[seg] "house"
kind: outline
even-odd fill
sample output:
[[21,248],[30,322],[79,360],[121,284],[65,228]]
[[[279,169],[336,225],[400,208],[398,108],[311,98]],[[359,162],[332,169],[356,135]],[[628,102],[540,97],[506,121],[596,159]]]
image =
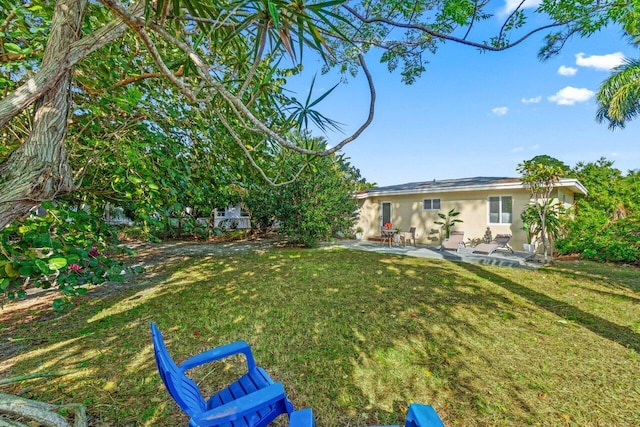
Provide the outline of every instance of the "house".
[[214,227],[225,230],[238,229],[251,229],[251,219],[249,214],[242,208],[240,204],[232,205],[223,208],[218,208],[214,210]]
[[[445,214],[453,208],[461,214],[456,217],[464,222],[455,224],[454,230],[464,231],[465,241],[483,238],[488,227],[493,235],[506,233],[512,235],[511,246],[521,251],[527,238],[520,215],[530,201],[530,189],[518,178],[496,177],[476,177],[469,178],[427,181],[373,188],[356,193],[359,206],[359,218],[356,226],[362,227],[364,239],[380,236],[382,225],[390,221],[394,227],[406,231],[411,227],[416,227],[416,239],[417,243],[439,245],[443,238],[442,227],[434,222],[440,220],[438,213]],[[567,208],[573,206],[576,195],[584,195],[588,192],[577,179],[562,178],[555,187],[552,194]]]

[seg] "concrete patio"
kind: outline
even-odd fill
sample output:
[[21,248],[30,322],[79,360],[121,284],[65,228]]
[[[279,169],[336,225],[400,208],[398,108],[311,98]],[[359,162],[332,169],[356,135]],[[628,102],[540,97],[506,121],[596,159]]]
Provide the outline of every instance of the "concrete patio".
[[429,246],[425,245],[411,246],[394,245],[390,247],[388,245],[373,241],[344,239],[336,241],[332,246],[389,254],[394,254],[426,258],[439,259],[458,262],[464,262],[477,264],[516,268],[529,268],[534,269],[540,267],[542,264],[538,262],[532,262],[530,259],[531,254],[515,251],[514,255],[509,252],[501,250],[495,252],[491,255],[473,254],[473,248],[462,248],[457,251],[440,251],[438,246]]

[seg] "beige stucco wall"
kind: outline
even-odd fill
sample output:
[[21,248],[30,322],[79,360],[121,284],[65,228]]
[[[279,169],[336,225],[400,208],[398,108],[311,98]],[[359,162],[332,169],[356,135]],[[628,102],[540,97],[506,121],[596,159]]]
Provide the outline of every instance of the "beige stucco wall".
[[[438,193],[375,197],[360,200],[360,213],[358,225],[364,229],[363,238],[380,235],[381,221],[381,202],[391,202],[391,216],[394,228],[398,227],[404,231],[408,231],[411,226],[416,226],[416,239],[419,243],[437,245],[441,243],[441,226],[433,222],[439,220],[437,212],[446,214],[450,209],[454,208],[461,213],[457,218],[464,222],[455,225],[454,230],[464,231],[465,243],[471,239],[483,237],[488,226],[493,235],[505,233],[513,235],[510,245],[516,250],[521,251],[526,238],[519,215],[529,202],[529,191],[524,189],[497,191],[474,191]],[[513,201],[513,215],[511,224],[488,224],[488,196],[511,196]],[[439,211],[423,211],[422,200],[426,198],[439,198],[441,202],[441,207]],[[573,203],[573,197],[570,192],[565,192],[565,203]]]
[[574,194],[570,191],[566,189],[560,188],[558,189],[557,190],[557,194],[554,196],[564,205],[562,206],[566,209],[570,207],[574,204]]

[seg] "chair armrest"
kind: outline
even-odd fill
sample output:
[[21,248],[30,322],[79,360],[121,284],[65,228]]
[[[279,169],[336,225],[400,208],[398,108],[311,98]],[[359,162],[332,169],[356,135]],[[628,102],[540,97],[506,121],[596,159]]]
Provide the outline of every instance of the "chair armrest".
[[289,427],[315,427],[315,422],[313,417],[313,413],[311,408],[306,408],[297,410],[289,414]]
[[276,403],[278,401],[286,398],[284,389],[282,383],[275,383],[267,387],[258,390],[227,403],[205,412],[193,418],[197,425],[202,427],[213,426],[233,421],[243,416],[248,413],[257,411],[259,408]]
[[183,372],[189,369],[214,361],[238,354],[244,354],[246,358],[248,372],[249,371],[256,368],[255,361],[249,344],[243,341],[238,341],[236,342],[217,347],[189,358],[179,365]]
[[417,404],[411,404],[406,418],[405,427],[444,427],[444,424],[433,407],[429,405]]

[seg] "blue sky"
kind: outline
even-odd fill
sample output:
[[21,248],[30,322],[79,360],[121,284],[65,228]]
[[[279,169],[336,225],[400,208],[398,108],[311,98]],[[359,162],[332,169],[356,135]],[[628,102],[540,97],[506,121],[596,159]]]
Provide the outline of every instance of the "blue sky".
[[[592,162],[604,156],[623,172],[640,168],[640,120],[631,123],[623,130],[609,131],[606,125],[595,122],[596,105],[594,94],[613,66],[623,57],[636,58],[640,52],[623,39],[618,29],[609,29],[587,39],[573,38],[559,55],[546,62],[540,62],[537,57],[542,38],[535,37],[512,49],[497,53],[480,53],[474,48],[448,43],[428,58],[427,70],[417,82],[409,86],[402,84],[398,73],[391,73],[371,57],[369,63],[377,89],[376,113],[373,124],[355,141],[347,145],[343,150],[366,179],[379,185],[390,185],[416,181],[481,176],[518,176],[516,164],[540,154],[553,156],[573,167],[578,162]],[[365,120],[368,110],[368,93],[364,76],[360,75],[337,89],[320,106],[323,114],[343,123],[346,135],[352,133]],[[318,63],[317,93],[337,84],[339,77],[334,74],[321,76]],[[309,85],[316,64],[305,64],[302,80]],[[329,143],[336,143],[346,136],[337,133],[328,135]],[[306,94],[300,89],[300,98]]]

